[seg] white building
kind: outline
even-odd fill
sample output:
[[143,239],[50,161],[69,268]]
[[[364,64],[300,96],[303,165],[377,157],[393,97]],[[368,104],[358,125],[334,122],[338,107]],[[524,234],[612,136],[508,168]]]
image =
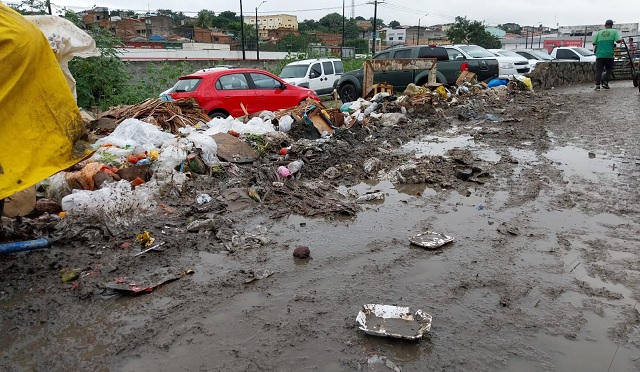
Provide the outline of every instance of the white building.
[[385,34],[385,40],[387,45],[390,46],[400,44],[405,44],[407,36],[407,30],[404,28],[383,28],[382,30]]

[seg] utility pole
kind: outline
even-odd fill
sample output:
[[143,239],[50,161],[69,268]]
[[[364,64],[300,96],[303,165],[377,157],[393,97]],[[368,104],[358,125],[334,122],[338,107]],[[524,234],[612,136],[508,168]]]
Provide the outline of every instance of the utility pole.
[[264,0],[255,8],[255,17],[256,37],[256,60],[259,61],[259,37],[258,18],[258,8],[264,3],[268,1]]
[[245,50],[245,46],[244,27],[244,22],[243,13],[242,0],[240,0],[240,7],[241,27],[241,40],[242,52],[243,60],[246,60]]
[[[374,7],[374,18],[373,22],[372,49],[372,55],[375,54],[376,50],[376,43],[377,23],[377,6],[379,2],[383,3],[384,1],[385,0],[379,1],[381,0],[375,0],[373,1]],[[368,3],[371,4],[373,3]]]
[[342,9],[342,39],[341,58],[344,58],[345,37],[345,0],[343,0]]
[[427,14],[423,15],[423,16],[419,18],[418,27],[417,41],[416,45],[419,45],[420,43],[420,25],[421,19],[427,16],[429,14]]

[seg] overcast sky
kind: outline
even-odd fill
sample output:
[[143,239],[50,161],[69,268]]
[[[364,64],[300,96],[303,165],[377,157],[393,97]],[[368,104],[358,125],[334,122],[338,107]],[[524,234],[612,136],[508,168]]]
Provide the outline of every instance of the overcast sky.
[[[513,22],[523,25],[540,24],[550,27],[561,25],[603,24],[608,17],[619,23],[635,23],[640,21],[640,1],[636,0],[454,0],[387,0],[378,4],[378,18],[387,23],[395,19],[403,25],[417,25],[420,18],[420,25],[428,25],[453,22],[456,16],[465,16],[470,19],[482,21],[490,25]],[[96,6],[105,6],[111,9],[130,9],[138,11],[161,9],[171,9],[175,11],[182,11],[191,15],[202,9],[212,10],[217,13],[227,10],[240,13],[240,0],[211,0],[207,1],[195,0],[158,0],[152,1],[126,0],[51,0],[55,5],[69,7],[75,10],[89,9],[94,1]],[[298,0],[267,0],[258,10],[259,15],[282,13],[296,15],[299,21],[310,19],[318,20],[325,15],[334,12],[342,14],[343,8],[343,0],[302,1]],[[373,0],[353,0],[355,15],[368,19],[374,15]],[[255,14],[255,9],[263,0],[242,0],[244,13]],[[346,17],[350,17],[352,12],[352,0],[344,0]]]

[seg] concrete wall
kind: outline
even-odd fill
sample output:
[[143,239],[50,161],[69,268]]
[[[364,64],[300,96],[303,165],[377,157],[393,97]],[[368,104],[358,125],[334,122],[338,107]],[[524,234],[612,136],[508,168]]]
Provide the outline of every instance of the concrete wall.
[[208,68],[223,64],[237,67],[256,68],[270,71],[269,70],[277,65],[280,61],[272,61],[238,60],[232,61],[210,60],[188,60],[186,61],[128,61],[126,64],[126,69],[129,74],[131,74],[133,81],[138,81],[150,78],[149,73],[149,68],[154,65],[158,66],[164,63],[175,64],[173,65],[180,66],[184,63],[190,72],[194,72],[201,69]]
[[528,75],[531,79],[535,89],[550,89],[556,87],[575,84],[594,83],[595,63],[577,62],[545,62],[536,64],[535,70]]

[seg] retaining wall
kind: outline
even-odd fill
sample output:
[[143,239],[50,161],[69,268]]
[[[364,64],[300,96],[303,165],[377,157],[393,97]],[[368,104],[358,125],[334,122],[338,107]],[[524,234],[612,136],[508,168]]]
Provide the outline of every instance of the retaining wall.
[[534,71],[528,74],[535,89],[549,89],[556,87],[575,84],[594,83],[595,63],[583,62],[543,62],[536,64]]

